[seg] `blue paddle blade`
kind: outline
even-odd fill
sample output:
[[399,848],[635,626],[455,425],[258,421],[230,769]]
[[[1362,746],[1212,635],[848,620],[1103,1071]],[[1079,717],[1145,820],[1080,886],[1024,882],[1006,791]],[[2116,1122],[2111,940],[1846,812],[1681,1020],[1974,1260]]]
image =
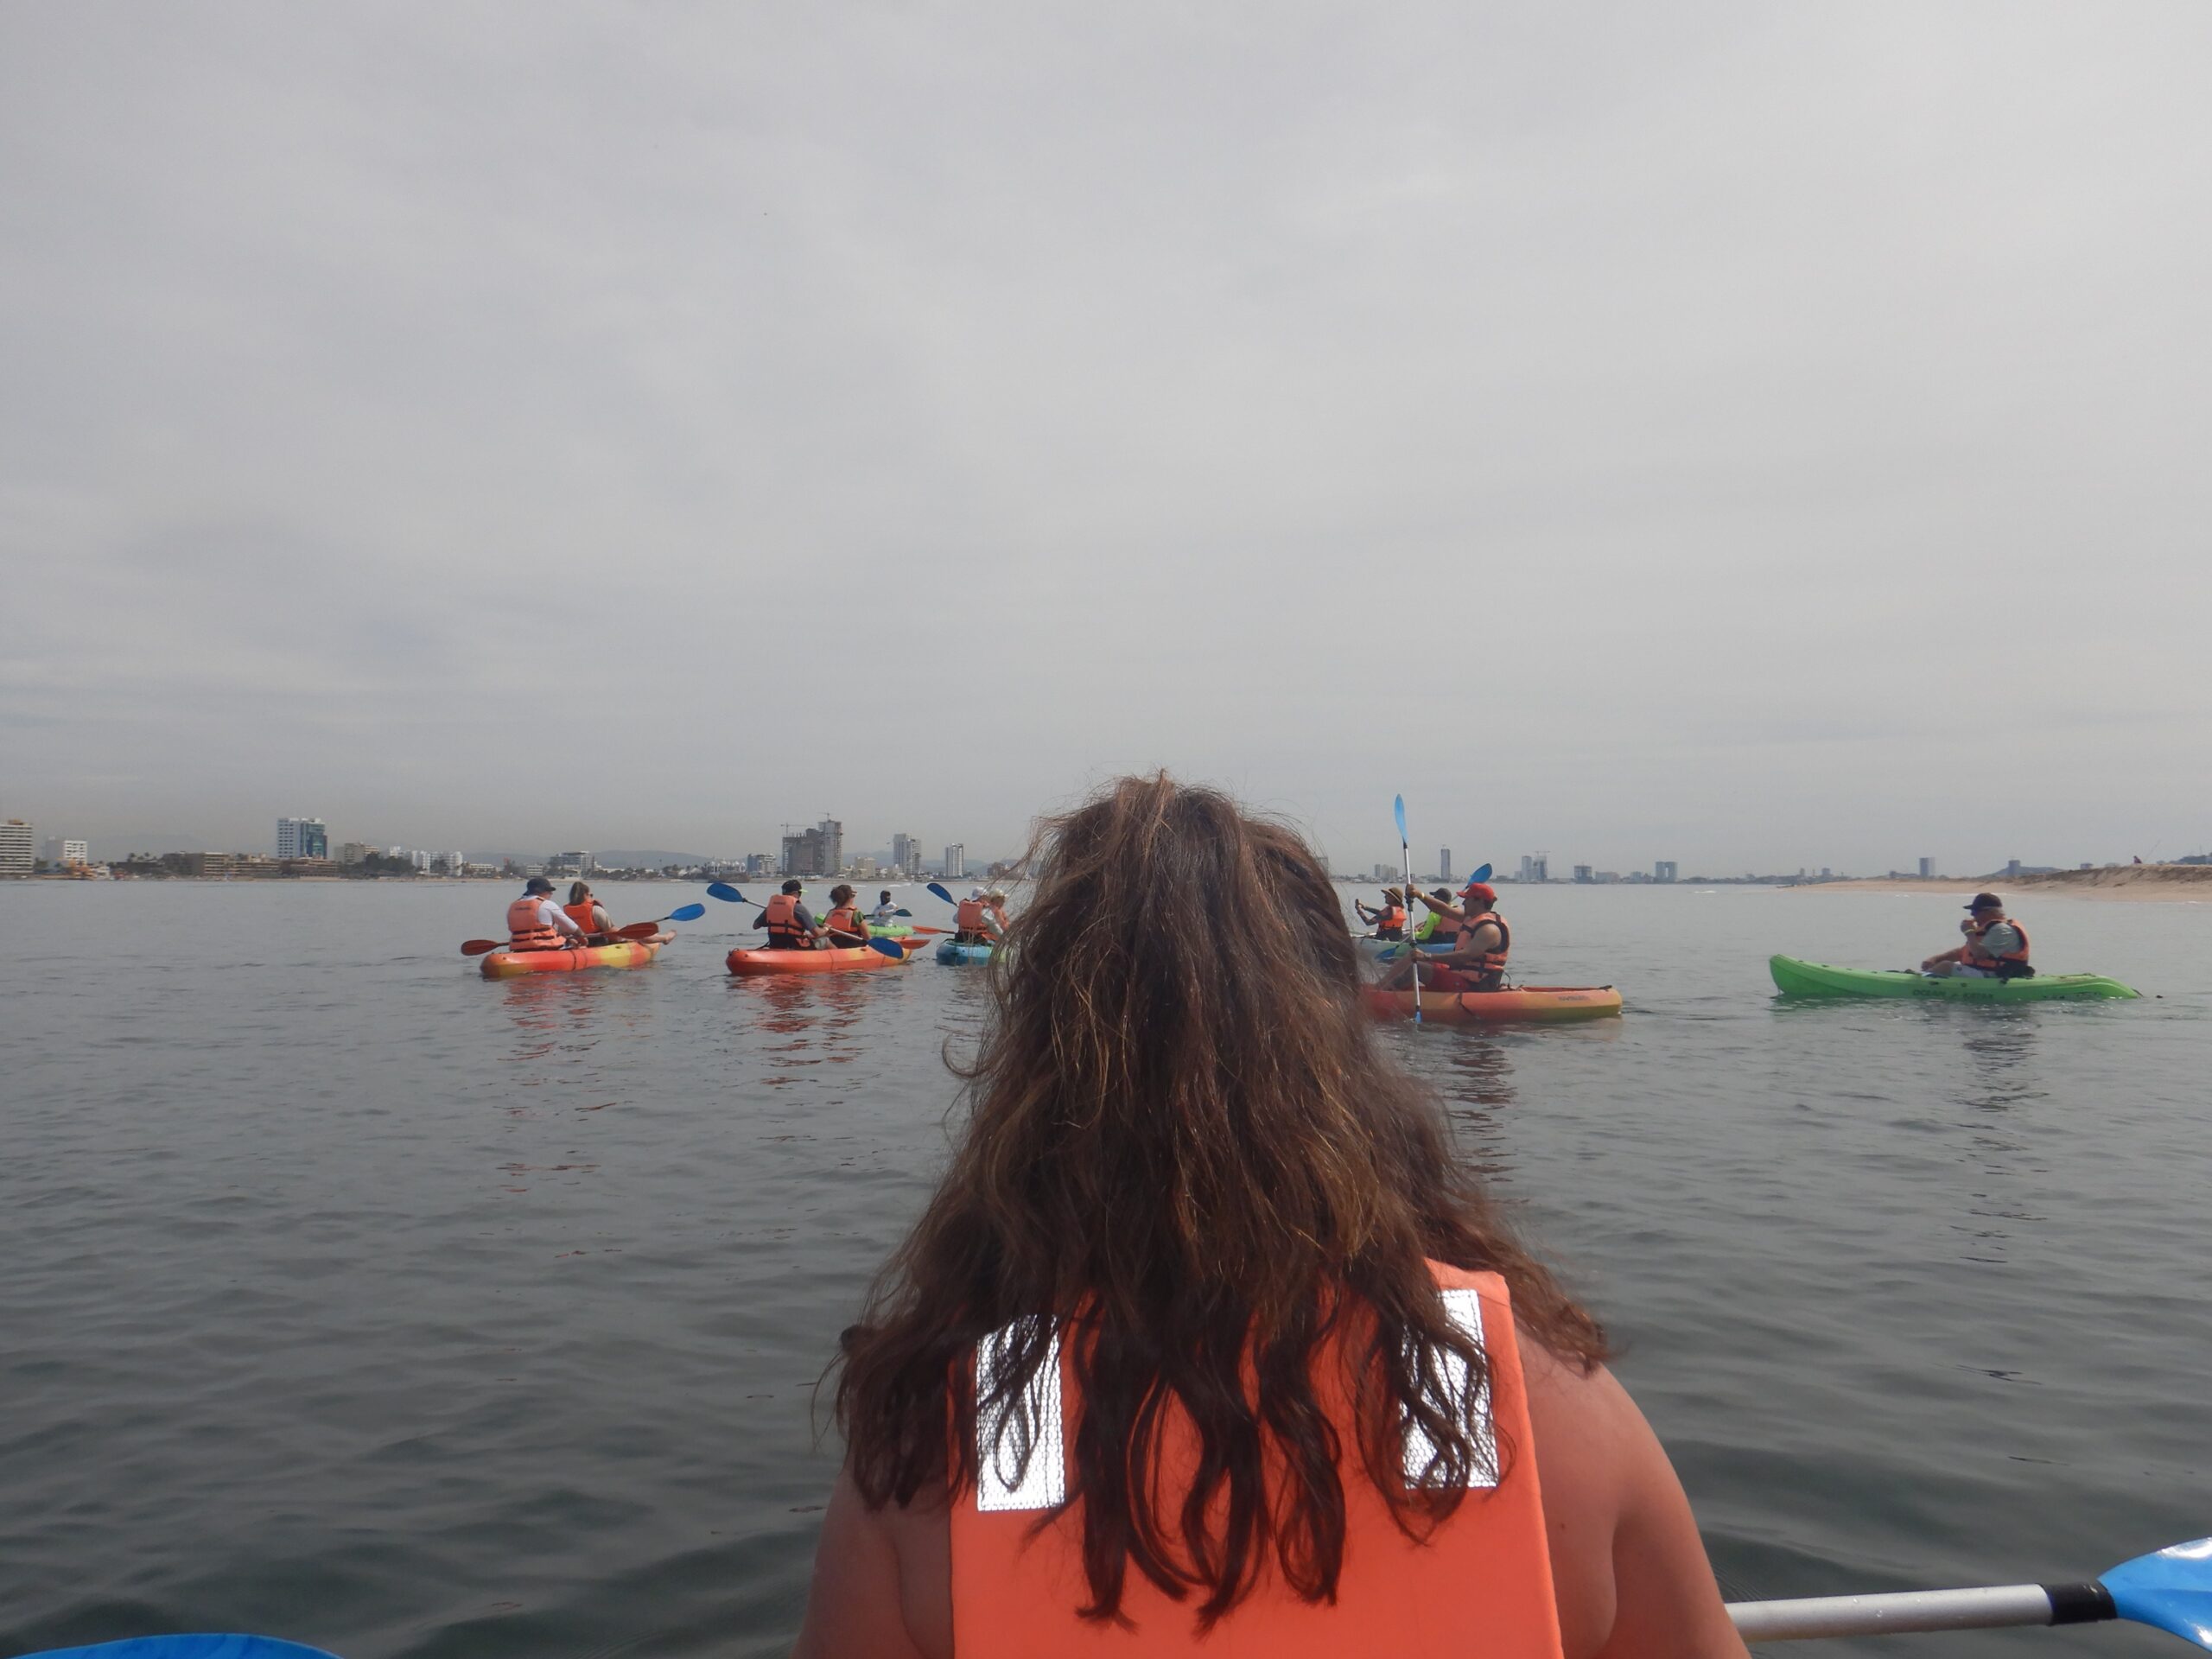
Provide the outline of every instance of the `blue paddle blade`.
[[957,902],[945,887],[936,882],[930,882],[925,889],[945,903],[957,905]]
[[1388,962],[1395,960],[1401,953],[1403,947],[1400,945],[1393,945],[1386,949],[1377,952],[1372,959],[1377,962]]
[[1402,843],[1408,840],[1404,800],[1402,794],[1395,798],[1394,807],[1396,827]]
[[1468,883],[1487,882],[1492,873],[1493,868],[1491,864],[1485,862],[1480,866],[1467,877]]
[[709,885],[707,890],[710,897],[719,899],[741,904],[747,902],[737,889],[722,882],[717,881]]
[[704,904],[695,903],[682,907],[670,914],[665,919],[672,921],[691,921],[702,917],[705,912]]
[[906,953],[903,946],[897,941],[878,937],[871,937],[867,942],[867,947],[879,953],[896,959],[904,960]]
[[912,913],[909,909],[902,906],[894,910],[894,915],[900,917],[911,917]]
[[2100,1576],[2099,1581],[2109,1593],[2120,1618],[2161,1629],[2212,1650],[2212,1537],[2175,1545],[2118,1566]]
[[26,1656],[26,1659],[334,1659],[324,1650],[283,1640],[254,1635],[210,1633],[136,1637]]

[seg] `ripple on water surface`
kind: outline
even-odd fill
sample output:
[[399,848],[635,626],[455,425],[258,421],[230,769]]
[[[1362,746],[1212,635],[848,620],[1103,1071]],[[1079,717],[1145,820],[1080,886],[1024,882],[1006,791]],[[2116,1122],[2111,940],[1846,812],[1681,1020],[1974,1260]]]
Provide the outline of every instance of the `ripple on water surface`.
[[[781,1651],[794,1626],[834,1457],[816,1438],[815,1383],[871,1276],[927,1194],[957,1096],[940,1051],[976,1034],[987,1007],[979,974],[932,964],[803,982],[729,980],[726,907],[641,971],[486,982],[450,950],[496,915],[504,888],[124,885],[0,887],[0,908],[19,947],[0,967],[9,1159],[0,1168],[0,1639],[10,1651],[162,1629],[257,1628],[365,1658]],[[1616,1332],[1623,1374],[1675,1454],[1731,1587],[1756,1594],[2070,1576],[2206,1529],[2204,1372],[2212,1339],[2199,1217],[2212,984],[2203,907],[2049,902],[2035,916],[2039,957],[2117,973],[2165,1000],[2109,1005],[1777,1004],[1763,969],[1772,950],[1877,965],[1932,949],[1955,918],[1935,901],[1749,892],[1506,890],[1519,954],[1539,980],[1623,985],[1627,1017],[1582,1028],[1389,1033],[1385,1039],[1443,1100],[1464,1150]],[[2147,1632],[1942,1637],[1955,1659],[2025,1643],[2116,1650]],[[622,912],[661,914],[690,893],[619,888]]]

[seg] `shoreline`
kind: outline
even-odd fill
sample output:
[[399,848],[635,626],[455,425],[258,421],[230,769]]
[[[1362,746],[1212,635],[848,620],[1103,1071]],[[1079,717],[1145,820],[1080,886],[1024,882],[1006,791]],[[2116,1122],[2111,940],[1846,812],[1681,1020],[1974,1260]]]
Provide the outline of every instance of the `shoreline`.
[[1961,894],[1992,889],[2010,901],[2014,893],[2034,898],[2063,897],[2116,902],[2190,902],[2212,905],[2212,865],[2143,865],[2107,867],[2016,876],[1846,878],[1792,885],[1785,892]]

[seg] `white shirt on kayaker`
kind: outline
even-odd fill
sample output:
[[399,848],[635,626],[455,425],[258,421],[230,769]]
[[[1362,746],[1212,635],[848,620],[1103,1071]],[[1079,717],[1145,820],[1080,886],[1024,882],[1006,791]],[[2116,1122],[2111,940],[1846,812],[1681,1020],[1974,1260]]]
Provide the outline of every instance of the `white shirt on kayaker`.
[[584,933],[550,895],[540,899],[536,916],[537,925],[543,928],[550,928],[569,937],[580,938],[585,937]]

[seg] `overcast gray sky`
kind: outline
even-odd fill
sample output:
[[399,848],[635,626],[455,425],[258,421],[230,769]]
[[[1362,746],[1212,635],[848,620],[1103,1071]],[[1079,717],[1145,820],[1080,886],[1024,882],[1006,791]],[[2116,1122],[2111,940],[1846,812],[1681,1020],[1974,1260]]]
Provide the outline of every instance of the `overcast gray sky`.
[[257,849],[279,812],[320,812],[334,834],[439,847],[768,849],[779,822],[839,815],[856,848],[902,830],[993,852],[1101,776],[1164,764],[1300,819],[1344,866],[1396,855],[1389,798],[1407,793],[1416,843],[1476,861],[1883,869],[1929,852],[1953,869],[2196,850],[2211,839],[2212,7],[2205,4],[1488,5],[91,5],[0,2],[0,811],[96,838],[161,830]]

